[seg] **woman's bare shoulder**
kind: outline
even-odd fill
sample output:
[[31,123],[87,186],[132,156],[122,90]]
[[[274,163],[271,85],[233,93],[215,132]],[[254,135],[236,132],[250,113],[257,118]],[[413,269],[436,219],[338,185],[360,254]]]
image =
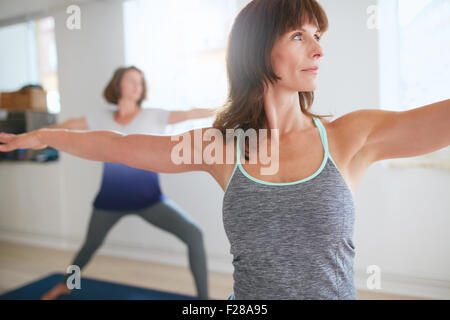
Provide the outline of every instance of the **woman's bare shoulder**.
[[213,127],[206,127],[193,130],[193,135],[195,140],[195,136],[202,139],[201,148],[196,147],[196,151],[206,164],[203,168],[216,180],[223,190],[225,190],[226,185],[236,163],[236,154],[235,149],[236,143],[236,139],[233,139],[233,135],[224,135],[221,130]]
[[361,133],[361,125],[360,120],[358,117],[358,112],[350,112],[324,123],[330,142],[330,148],[334,149],[337,157],[338,153],[346,163],[349,163],[364,143],[364,137]]

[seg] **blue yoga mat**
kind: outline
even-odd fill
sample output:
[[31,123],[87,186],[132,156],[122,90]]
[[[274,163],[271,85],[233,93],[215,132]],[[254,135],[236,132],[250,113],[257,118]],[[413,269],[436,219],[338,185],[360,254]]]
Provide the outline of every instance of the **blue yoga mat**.
[[[103,281],[82,277],[81,280],[81,289],[74,289],[71,294],[58,297],[57,300],[198,300],[197,297],[189,296],[149,289]],[[48,276],[19,288],[6,293],[0,296],[0,300],[39,300],[42,295],[64,279],[63,273],[53,273]]]

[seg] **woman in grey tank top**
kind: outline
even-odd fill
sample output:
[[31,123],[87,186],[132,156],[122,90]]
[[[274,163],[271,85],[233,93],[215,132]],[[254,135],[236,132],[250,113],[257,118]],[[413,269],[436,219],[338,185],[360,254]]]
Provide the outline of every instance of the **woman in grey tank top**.
[[[386,159],[412,157],[430,153],[450,145],[450,99],[404,112],[394,112],[379,110],[357,110],[329,123],[310,111],[313,103],[318,65],[324,53],[319,39],[328,28],[327,16],[316,0],[253,0],[237,16],[230,34],[227,55],[227,69],[230,87],[227,102],[217,113],[212,128],[195,129],[175,136],[127,135],[109,131],[84,132],[44,129],[21,135],[0,135],[0,141],[6,143],[0,151],[8,151],[20,148],[42,149],[49,146],[82,158],[98,161],[119,162],[132,167],[156,172],[175,173],[194,171],[205,171],[212,175],[225,192],[223,200],[223,220],[226,234],[230,242],[234,269],[234,291],[230,298],[243,299],[357,299],[353,276],[353,262],[355,247],[352,240],[355,209],[353,196],[358,182],[372,163]],[[279,149],[279,170],[266,178],[260,177],[242,163],[247,157],[247,147],[243,140],[239,141],[235,156],[235,142],[225,143],[222,139],[236,129],[274,130],[280,141],[271,144]],[[216,151],[216,158],[206,160],[206,148]],[[260,150],[267,141],[258,139]],[[249,147],[248,155],[255,149]],[[180,162],[180,147],[183,155]]]
[[237,153],[237,162],[223,199],[223,221],[226,233],[231,245],[230,252],[233,256],[234,275],[234,293],[229,299],[356,299],[356,291],[353,280],[353,259],[356,251],[352,241],[355,208],[352,194],[329,153],[325,128],[318,119],[313,119],[319,131],[324,153],[323,160],[319,168],[313,175],[298,181],[287,183],[270,183],[254,178],[247,173],[241,164],[239,147]]

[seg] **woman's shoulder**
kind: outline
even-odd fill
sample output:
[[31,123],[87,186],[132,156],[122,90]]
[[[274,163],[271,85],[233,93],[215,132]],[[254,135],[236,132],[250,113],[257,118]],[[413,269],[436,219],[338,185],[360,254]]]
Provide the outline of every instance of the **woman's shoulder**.
[[142,116],[144,116],[154,120],[159,123],[166,123],[171,111],[163,108],[155,107],[141,107],[140,114]]
[[117,107],[116,107],[109,105],[105,105],[107,106],[103,106],[96,108],[92,109],[87,113],[90,115],[98,116],[111,115],[117,110]]
[[350,112],[339,117],[328,123],[324,124],[327,132],[328,140],[330,140],[330,146],[336,154],[337,159],[339,153],[346,162],[350,161],[361,147],[364,142],[364,138],[361,134],[361,120],[358,115],[358,112]]
[[332,119],[335,117],[331,118],[333,117],[327,116],[329,117],[322,116],[320,117],[315,117],[322,122],[322,123],[327,125],[332,123],[336,119]]
[[113,118],[115,110],[113,108],[106,106],[102,106],[91,110],[86,114],[85,118],[88,125],[91,130],[95,130],[99,128],[103,128],[105,125],[109,124],[110,121],[113,121]]
[[145,113],[165,113],[170,112],[169,110],[159,107],[155,107],[141,106],[141,111]]
[[108,106],[103,106],[101,107],[89,110],[87,113],[86,117],[89,118],[95,118],[112,117],[113,114],[114,116],[115,109],[112,108]]

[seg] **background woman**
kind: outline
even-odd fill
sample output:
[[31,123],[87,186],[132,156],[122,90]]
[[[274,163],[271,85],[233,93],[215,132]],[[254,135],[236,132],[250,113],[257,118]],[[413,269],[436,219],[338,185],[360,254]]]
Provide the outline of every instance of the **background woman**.
[[[175,203],[162,194],[157,173],[138,169],[116,163],[104,162],[103,173],[101,187],[95,199],[86,237],[82,246],[70,265],[77,265],[81,269],[87,264],[103,242],[110,229],[123,217],[130,214],[136,214],[151,224],[173,234],[187,245],[188,249],[190,269],[194,277],[199,299],[208,299],[207,264],[202,234],[199,226],[192,218]],[[135,67],[118,68],[104,90],[104,98],[116,108],[96,110],[85,117],[70,119],[59,125],[50,126],[46,128],[61,128],[77,130],[114,130],[126,133],[147,133],[164,134],[167,124],[172,124],[194,118],[209,117],[213,114],[213,109],[196,109],[188,111],[169,111],[161,109],[141,107],[142,101],[146,99],[146,82],[142,71]],[[56,298],[62,294],[68,294],[72,291],[66,285],[68,274],[64,280],[41,297],[46,300]]]

